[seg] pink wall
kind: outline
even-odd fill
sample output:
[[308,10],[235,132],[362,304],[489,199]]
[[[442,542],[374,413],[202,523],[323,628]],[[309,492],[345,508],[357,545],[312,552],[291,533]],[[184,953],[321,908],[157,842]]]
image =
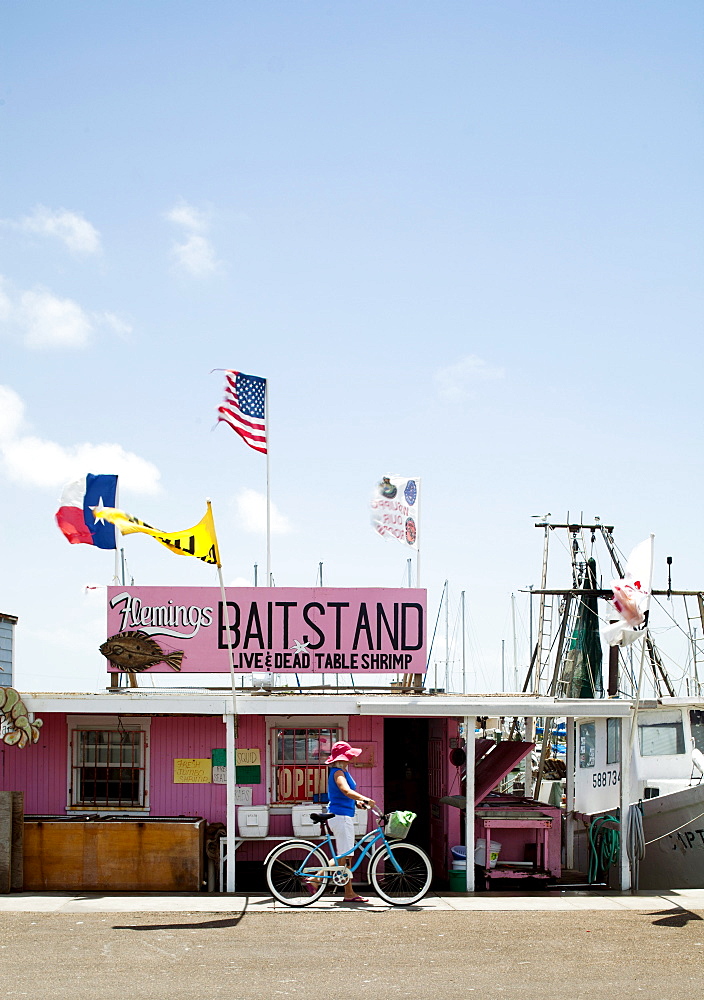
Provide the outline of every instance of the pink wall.
[[358,768],[352,767],[351,771],[357,784],[357,790],[362,794],[368,795],[376,801],[379,807],[379,811],[383,811],[384,791],[384,736],[383,717],[372,717],[350,716],[348,726],[348,741],[354,746],[357,742],[364,743],[373,743],[375,751],[375,768]]
[[0,743],[0,789],[10,791],[21,791],[25,793],[24,804],[25,814],[42,815],[61,815],[65,812],[67,792],[67,731],[65,714],[52,714],[43,717],[43,722],[38,743],[20,749]]
[[[455,739],[459,740],[459,724],[457,719],[448,719],[448,741],[446,751],[447,766],[446,779],[446,790],[444,794],[451,795],[462,794],[461,786],[460,769],[452,765],[449,759],[450,747],[450,740]],[[448,834],[447,841],[449,848],[463,844],[463,836],[461,832],[461,812],[459,808],[445,805],[441,807],[444,811],[446,825]],[[448,858],[449,863],[452,858]]]
[[[217,784],[173,784],[173,758],[209,758],[213,749],[225,747],[225,726],[220,716],[170,716],[150,718],[150,808],[152,816],[201,816],[209,822],[226,822],[226,786]],[[67,726],[65,713],[43,715],[44,722],[38,744],[21,749],[0,745],[0,789],[24,791],[26,815],[65,815],[67,799]],[[348,721],[347,739],[352,743],[370,743],[374,745],[375,763],[374,768],[352,768],[359,791],[375,799],[382,810],[384,797],[383,718],[351,716]],[[267,802],[266,752],[268,735],[264,717],[240,717],[238,745],[242,747],[260,747],[262,763],[262,783],[252,786],[254,806]],[[264,857],[272,845],[270,843],[242,844],[237,857],[247,861]],[[269,834],[284,836],[292,835],[291,816],[272,813]]]
[[173,716],[152,718],[150,734],[150,772],[151,816],[201,816],[209,822],[225,822],[226,810],[226,786],[222,784],[173,784],[173,758],[210,758],[212,750],[225,747],[225,726],[221,716]]

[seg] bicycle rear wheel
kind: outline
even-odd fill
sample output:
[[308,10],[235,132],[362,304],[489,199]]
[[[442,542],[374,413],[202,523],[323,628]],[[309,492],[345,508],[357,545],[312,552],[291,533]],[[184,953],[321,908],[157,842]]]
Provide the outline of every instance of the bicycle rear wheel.
[[308,879],[315,876],[315,871],[330,864],[323,851],[305,842],[289,842],[282,845],[271,854],[267,865],[266,876],[269,888],[275,898],[289,906],[301,907],[309,905],[322,896],[328,883],[327,878],[318,885],[311,884]]
[[[421,849],[414,845],[403,842],[398,842],[381,849],[372,858],[369,867],[369,874],[373,886],[381,898],[393,905],[410,905],[422,898],[429,889],[432,877],[432,869],[429,859]],[[392,856],[396,861],[400,869],[400,873],[394,864]]]

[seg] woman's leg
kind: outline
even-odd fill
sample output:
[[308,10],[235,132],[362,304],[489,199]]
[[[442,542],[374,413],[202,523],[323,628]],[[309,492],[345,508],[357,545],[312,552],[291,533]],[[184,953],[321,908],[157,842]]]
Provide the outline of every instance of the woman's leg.
[[[340,864],[348,868],[352,868],[353,854],[346,855],[354,847],[355,839],[354,818],[350,816],[336,816],[330,822],[330,826],[335,838],[335,846],[338,857],[345,854],[344,858],[340,858]],[[352,877],[344,885],[344,900],[349,901],[358,898],[352,885]]]

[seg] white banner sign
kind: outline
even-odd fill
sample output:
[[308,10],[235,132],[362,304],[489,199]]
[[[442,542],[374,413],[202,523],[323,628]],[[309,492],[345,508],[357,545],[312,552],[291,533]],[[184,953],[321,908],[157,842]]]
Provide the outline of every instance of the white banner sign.
[[418,515],[420,499],[420,479],[395,476],[383,477],[377,484],[371,500],[371,523],[376,532],[384,538],[397,541],[409,548],[417,550],[419,530]]

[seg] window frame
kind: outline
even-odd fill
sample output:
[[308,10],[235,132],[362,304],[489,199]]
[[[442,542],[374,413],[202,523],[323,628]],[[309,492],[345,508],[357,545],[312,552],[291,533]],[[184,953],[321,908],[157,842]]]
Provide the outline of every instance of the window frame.
[[606,747],[606,761],[607,765],[621,763],[621,741],[622,721],[620,717],[608,717],[606,723],[607,732]]
[[689,714],[690,732],[694,747],[704,753],[704,711],[697,709],[690,709]]
[[319,716],[285,717],[267,716],[265,720],[266,730],[266,778],[267,800],[271,808],[277,812],[284,812],[289,811],[296,805],[310,800],[305,799],[277,801],[278,788],[277,773],[278,762],[276,758],[276,731],[281,729],[308,730],[338,729],[338,740],[347,740],[348,716]]
[[[66,812],[105,816],[117,814],[122,815],[144,815],[150,813],[150,728],[151,718],[138,716],[99,716],[73,715],[67,717],[67,761]],[[140,793],[141,805],[124,805],[105,803],[88,803],[79,801],[77,783],[74,779],[82,765],[78,759],[79,747],[79,735],[80,731],[111,732],[127,731],[140,733],[143,759],[139,767],[141,774],[141,782]],[[107,760],[106,767],[111,763]]]
[[[577,752],[579,767],[581,769],[588,769],[596,767],[596,719],[579,724],[577,744]],[[582,731],[589,727],[591,730],[592,743],[591,748],[591,763],[582,749]]]
[[[638,753],[641,758],[658,757],[677,757],[687,753],[683,718],[680,709],[660,711],[655,713],[644,713],[637,718],[638,735]],[[644,753],[644,738],[648,729],[653,730],[659,728],[674,731],[676,750],[657,753],[652,752]]]

